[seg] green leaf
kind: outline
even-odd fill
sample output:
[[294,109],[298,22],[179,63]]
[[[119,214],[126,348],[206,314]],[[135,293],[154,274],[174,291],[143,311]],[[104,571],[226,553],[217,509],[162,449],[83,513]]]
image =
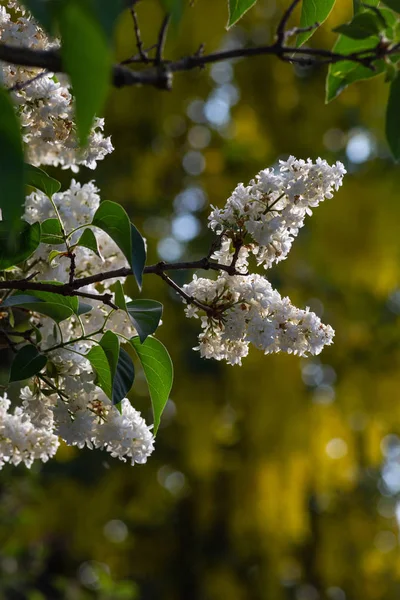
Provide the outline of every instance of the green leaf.
[[128,353],[120,347],[119,339],[117,335],[110,331],[107,331],[100,341],[100,345],[103,349],[107,358],[109,364],[111,376],[112,397],[110,398],[114,404],[119,404],[123,398],[125,398],[132,386],[134,379],[134,367],[131,359]]
[[61,256],[65,256],[65,252],[54,250],[53,250],[49,253],[48,260],[49,264],[50,264],[57,258]]
[[77,313],[76,314],[78,315],[85,314],[89,312],[93,309],[93,306],[83,302],[79,301]]
[[33,295],[17,294],[6,299],[2,304],[2,306],[7,307],[12,306],[22,308],[48,316],[58,323],[72,316],[74,312],[70,307],[56,302],[47,302]]
[[[335,0],[303,0],[302,5],[302,9],[300,21],[300,27],[303,28],[311,27],[317,23],[322,24],[328,17],[335,3]],[[301,33],[297,36],[296,46],[299,47],[313,35],[315,28],[307,32]]]
[[121,309],[127,312],[127,308],[124,293],[124,291],[121,283],[118,279],[115,285],[115,290],[114,301],[117,306]]
[[24,166],[24,178],[25,184],[35,188],[43,192],[49,197],[56,193],[60,190],[61,183],[55,179],[51,177],[44,171],[32,165],[25,163]]
[[400,77],[399,73],[390,86],[390,90],[386,114],[386,135],[387,141],[393,156],[396,161],[400,161]]
[[365,39],[371,36],[379,33],[382,28],[382,24],[375,13],[371,11],[366,11],[361,13],[356,14],[352,21],[349,23],[341,25],[335,28],[334,31],[352,39]]
[[97,345],[92,347],[86,355],[86,357],[89,361],[96,375],[95,384],[99,386],[103,390],[107,397],[111,399],[112,395],[112,376],[110,366],[104,349],[101,346]]
[[25,198],[24,189],[24,163],[20,124],[16,114],[8,92],[0,86],[0,182],[1,186],[0,205],[3,220],[8,221],[8,228],[10,240],[12,241],[17,232],[21,230],[21,218],[24,213]]
[[[375,66],[375,71],[361,65],[358,65],[352,61],[345,60],[329,66],[326,82],[326,102],[329,102],[339,95],[348,85],[356,81],[364,79],[368,79],[377,75],[383,71],[384,67],[383,61],[376,61]],[[365,49],[373,49],[379,42],[378,36],[372,36],[365,40],[354,40],[344,36],[339,36],[331,51],[344,54],[350,54]]]
[[133,337],[130,341],[138,356],[143,368],[149,388],[151,398],[154,420],[154,434],[158,429],[162,413],[168,400],[172,385],[173,379],[173,367],[171,359],[168,352],[162,343],[154,337],[148,337],[144,343],[141,343],[138,337]]
[[[329,102],[339,95],[348,85],[357,81],[372,78],[386,71],[386,64],[384,60],[378,60],[374,62],[374,70],[357,64],[353,61],[349,60],[345,60],[329,66],[328,75],[326,81],[326,102]],[[340,35],[332,49],[333,52],[344,54],[349,54],[363,50],[374,49],[380,41],[379,36],[371,36],[364,40],[356,40]],[[390,39],[393,37],[397,22],[396,16],[388,9],[384,8],[379,10],[381,16],[381,20],[386,22],[387,26],[383,33]],[[392,55],[389,59],[395,62],[398,60],[398,56]]]
[[64,243],[63,233],[59,219],[55,218],[50,218],[42,222],[41,227],[41,242],[44,243],[54,245],[60,245]]
[[35,223],[31,225],[21,220],[21,228],[14,235],[11,233],[13,225],[8,220],[0,221],[0,271],[20,263],[29,258],[39,245],[41,237],[41,230],[40,223]]
[[120,346],[119,339],[117,335],[111,331],[106,331],[102,337],[99,343],[103,349],[106,355],[109,365],[111,374],[111,378],[113,379],[116,371],[118,361]]
[[131,267],[139,288],[141,290],[142,277],[146,256],[144,241],[137,229],[130,223],[129,218],[125,210],[120,205],[110,201],[103,201],[100,205],[93,218],[92,224],[106,232],[115,242],[127,259]]
[[[353,10],[354,14],[358,13],[363,7],[364,6],[362,0],[353,0]],[[370,0],[366,3],[370,6],[378,6],[380,0]]]
[[112,401],[114,405],[120,403],[127,395],[133,384],[135,376],[134,366],[130,355],[122,348],[120,348],[117,366],[113,382],[112,390]]
[[400,0],[383,0],[384,4],[394,11],[398,13],[400,13]]
[[85,145],[93,123],[94,117],[102,112],[109,88],[111,77],[112,57],[107,38],[97,20],[80,4],[80,0],[72,0],[64,3],[59,13],[59,24],[62,40],[61,52],[63,63],[70,77],[76,102],[76,119],[78,134],[81,146]]
[[81,246],[87,248],[92,251],[100,258],[102,258],[99,251],[98,247],[97,240],[92,230],[88,228],[89,229],[85,229],[79,240],[76,245]]
[[42,354],[32,345],[26,345],[21,348],[15,356],[11,366],[10,377],[10,382],[25,380],[39,373],[45,366],[47,362],[46,356]]
[[[29,293],[35,297],[44,302],[49,303],[56,304],[60,306],[65,307],[72,311],[74,314],[78,314],[79,306],[79,301],[77,296],[66,296],[52,292],[35,290]],[[52,281],[44,281],[41,283],[50,283],[54,285],[62,285],[58,282]]]
[[22,2],[35,18],[43,27],[46,30],[50,33],[53,33],[53,24],[51,6],[52,3],[48,0],[24,0]]
[[126,308],[129,316],[139,336],[141,342],[143,343],[149,335],[155,332],[161,319],[163,307],[162,304],[156,301],[143,299],[139,300],[134,300],[126,304]]
[[131,232],[132,254],[132,268],[139,290],[142,288],[143,272],[145,266],[146,258],[146,250],[144,240],[143,238],[135,226],[131,222]]
[[127,0],[95,0],[93,8],[98,21],[109,39],[112,39],[116,22],[119,16],[128,6]]
[[256,2],[256,0],[228,0],[228,15],[229,13],[227,27],[228,30],[231,27],[252,7]]

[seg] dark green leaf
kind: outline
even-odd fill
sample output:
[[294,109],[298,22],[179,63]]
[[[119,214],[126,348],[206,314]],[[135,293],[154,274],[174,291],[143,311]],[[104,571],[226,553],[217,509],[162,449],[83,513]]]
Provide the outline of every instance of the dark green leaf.
[[11,233],[13,225],[6,221],[0,221],[0,271],[20,263],[29,258],[39,245],[41,237],[41,228],[39,223],[35,223],[31,225],[21,220],[21,229],[14,234]]
[[116,22],[119,16],[129,5],[128,0],[94,0],[94,10],[98,21],[109,39],[112,39]]
[[64,243],[64,240],[60,222],[57,218],[50,218],[42,222],[41,227],[41,242],[44,243],[54,245],[60,245]]
[[[328,17],[335,3],[335,0],[303,0],[302,5],[302,9],[300,21],[300,27],[303,28],[311,27],[317,23],[322,24]],[[310,30],[310,31],[302,33],[298,35],[296,45],[299,47],[313,35],[315,29]]]
[[148,337],[144,343],[141,343],[138,337],[133,337],[130,341],[136,352],[142,365],[147,381],[151,398],[154,418],[154,434],[158,429],[162,413],[168,400],[173,380],[173,367],[171,359],[168,352],[162,343],[154,337]]
[[26,7],[32,14],[38,22],[42,25],[44,29],[51,33],[53,32],[53,26],[51,6],[52,3],[48,0],[23,0],[23,3]]
[[24,163],[22,143],[20,129],[20,124],[16,114],[8,92],[0,86],[0,182],[1,186],[0,203],[0,207],[2,215],[2,219],[8,221],[9,238],[12,241],[17,232],[21,230],[21,218],[24,213],[25,196],[24,191]]
[[10,382],[25,380],[39,373],[45,366],[47,362],[46,356],[42,354],[32,345],[26,345],[21,348],[15,356],[11,366],[10,377]]
[[113,380],[116,370],[118,361],[120,346],[119,339],[117,335],[110,331],[106,331],[102,337],[99,343],[103,349],[105,353],[110,367],[111,377]]
[[382,28],[382,24],[375,13],[371,11],[366,11],[361,13],[356,14],[352,21],[349,23],[341,25],[335,28],[334,31],[352,39],[365,39],[371,36],[379,33]]
[[228,19],[227,30],[231,27],[255,4],[256,0],[228,0]]
[[113,404],[119,404],[127,395],[133,384],[135,375],[133,362],[129,354],[122,348],[120,348],[117,366],[113,382],[112,400]]
[[21,294],[16,293],[5,300],[2,305],[6,307],[13,306],[22,308],[43,314],[51,318],[58,323],[70,317],[74,314],[78,314],[79,308],[78,297],[63,296],[57,293],[37,291],[36,290],[29,293],[29,295],[21,293]]
[[[354,14],[355,14],[361,10],[363,10],[362,9],[364,5],[362,0],[353,0],[353,10]],[[365,4],[368,4],[370,6],[378,6],[380,0],[370,0]]]
[[76,245],[79,246],[85,247],[92,251],[100,258],[101,258],[97,243],[97,240],[92,230],[88,228],[89,229],[85,229],[79,240]]
[[163,307],[162,304],[156,301],[143,299],[144,300],[134,300],[126,304],[126,308],[129,316],[137,331],[141,342],[143,343],[149,335],[155,332],[161,319]]
[[386,114],[386,137],[393,156],[396,161],[400,161],[400,76],[398,75],[391,84]]
[[114,301],[117,306],[121,309],[127,312],[126,302],[125,300],[124,291],[121,282],[118,280],[115,285],[115,292]]
[[142,237],[135,227],[130,223],[129,218],[125,210],[120,205],[110,201],[104,201],[100,205],[93,218],[92,224],[106,232],[115,242],[127,259],[131,267],[139,288],[141,290],[142,276],[144,265],[146,258],[144,242]]
[[89,360],[96,375],[95,383],[103,390],[107,397],[111,399],[112,395],[112,378],[110,366],[105,352],[101,346],[97,345],[92,347],[86,355],[87,359]]
[[86,303],[79,301],[78,309],[76,314],[79,315],[89,313],[93,308],[94,307]]
[[132,269],[139,289],[140,291],[142,287],[143,271],[145,266],[146,258],[146,250],[144,240],[143,238],[135,226],[131,222],[131,231],[132,253]]
[[131,230],[129,218],[123,207],[116,203],[109,201],[103,201],[100,205],[93,217],[92,224],[106,232],[115,242],[127,259],[130,264],[132,260],[131,256],[132,252],[131,234]]
[[113,404],[119,404],[123,398],[125,398],[132,386],[134,379],[134,368],[130,355],[120,347],[119,339],[117,335],[108,330],[103,336],[100,342],[100,345],[104,351],[109,364],[111,376],[112,398]]
[[44,171],[32,165],[25,163],[24,166],[24,176],[25,184],[35,188],[41,191],[50,197],[54,194],[58,192],[61,186],[60,182],[55,179],[51,177]]
[[70,77],[76,102],[76,123],[81,146],[85,146],[95,116],[101,114],[108,93],[111,77],[112,58],[110,48],[106,36],[97,20],[80,4],[80,0],[71,0],[64,3],[59,15],[59,24],[62,40],[61,50],[63,63]]
[[383,0],[384,4],[390,8],[391,9],[398,13],[400,13],[400,0]]

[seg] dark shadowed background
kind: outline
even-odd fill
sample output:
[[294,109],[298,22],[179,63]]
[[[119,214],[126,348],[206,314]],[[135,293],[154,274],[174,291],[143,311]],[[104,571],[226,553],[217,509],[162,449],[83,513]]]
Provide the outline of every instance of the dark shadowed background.
[[[182,304],[155,275],[146,276],[143,295],[164,302],[164,323],[157,334],[172,354],[176,375],[171,397],[158,434],[155,452],[146,465],[131,467],[100,453],[61,446],[56,459],[43,467],[5,467],[0,476],[0,597],[5,599],[130,600],[397,600],[400,596],[400,557],[398,539],[400,476],[400,233],[399,170],[390,159],[383,135],[386,91],[379,80],[357,83],[329,105],[324,105],[324,68],[295,68],[270,57],[216,64],[209,70],[176,75],[172,93],[148,88],[114,90],[104,116],[116,150],[96,170],[79,172],[82,183],[95,176],[103,198],[122,203],[147,239],[150,261],[202,258],[208,252],[211,237],[206,225],[210,204],[222,206],[235,185],[289,155],[343,161],[349,173],[339,194],[319,207],[299,235],[287,260],[267,273],[272,283],[298,306],[309,306],[336,329],[335,343],[318,357],[305,359],[285,355],[265,356],[254,350],[240,368],[201,359],[194,350],[199,324],[185,318]],[[193,53],[203,41],[207,52],[240,44],[270,42],[284,3],[262,0],[229,33],[225,29],[227,9],[223,1],[201,0],[188,9],[178,30],[171,30],[165,53],[172,58]],[[147,0],[137,6],[145,45],[153,41],[163,15],[156,1]],[[341,2],[315,37],[315,44],[331,47],[333,26],[350,16],[351,2]],[[132,24],[127,14],[118,27],[118,54],[121,59],[135,52]],[[144,378],[139,371],[131,402],[151,420],[150,405]],[[175,277],[181,284],[191,275],[180,273]],[[70,174],[61,173],[65,186]]]

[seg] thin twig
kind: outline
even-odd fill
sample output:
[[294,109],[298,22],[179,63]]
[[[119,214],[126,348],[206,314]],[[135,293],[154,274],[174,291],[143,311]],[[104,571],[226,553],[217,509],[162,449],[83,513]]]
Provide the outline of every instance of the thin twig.
[[214,310],[210,307],[201,303],[193,297],[187,294],[183,289],[164,273],[163,272],[158,275],[187,302],[187,304],[192,304],[204,311],[211,316],[214,316]]
[[148,59],[147,53],[143,50],[143,42],[141,38],[141,34],[140,30],[137,16],[136,11],[133,4],[130,10],[134,24],[134,28],[136,40],[136,44],[139,55],[141,61],[147,63]]
[[17,92],[21,91],[30,85],[49,73],[46,69],[35,76],[26,81],[18,83],[17,83],[13,86],[9,88],[8,89],[9,92]]
[[164,18],[160,28],[157,45],[156,52],[156,64],[159,65],[163,62],[163,54],[166,41],[167,33],[170,20],[170,16],[168,13]]

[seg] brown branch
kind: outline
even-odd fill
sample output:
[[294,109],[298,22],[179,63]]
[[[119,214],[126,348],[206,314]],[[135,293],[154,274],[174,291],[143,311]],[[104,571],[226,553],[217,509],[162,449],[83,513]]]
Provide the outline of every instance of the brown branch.
[[[64,284],[60,285],[43,282],[33,282],[28,279],[0,281],[0,290],[37,291],[45,291],[60,294],[66,296],[72,296],[76,295],[97,300],[109,305],[113,308],[117,308],[111,301],[113,297],[109,294],[94,294],[87,292],[80,292],[79,289],[91,284],[100,283],[110,279],[126,277],[132,275],[132,270],[129,268],[122,268],[86,277],[76,279],[70,284]],[[192,261],[171,263],[160,262],[156,264],[145,267],[143,273],[146,274],[155,274],[159,276],[168,271],[189,270],[194,270],[201,269],[206,270],[223,271],[231,275],[244,275],[235,269],[235,265],[226,265],[211,261],[206,257],[196,261]]]
[[[374,61],[399,52],[400,48],[399,43],[394,45],[378,43],[375,47],[347,54],[338,53],[330,50],[314,48],[305,48],[287,45],[286,40],[291,36],[303,30],[299,29],[286,30],[289,19],[300,0],[293,0],[284,13],[277,27],[276,34],[276,40],[273,44],[248,48],[239,48],[207,54],[198,51],[192,55],[174,61],[162,59],[169,18],[165,18],[160,29],[157,45],[153,46],[156,50],[156,58],[149,58],[142,44],[136,13],[132,7],[137,45],[139,55],[112,67],[112,84],[118,88],[127,86],[140,85],[148,85],[167,90],[172,89],[172,73],[182,72],[204,67],[205,65],[237,58],[248,58],[254,56],[266,55],[275,56],[282,61],[306,65],[315,64],[332,64],[345,60],[353,62],[374,70]],[[51,72],[65,72],[60,54],[57,49],[43,50],[11,46],[0,43],[0,61],[33,68],[41,68]],[[151,66],[139,71],[132,70],[124,65],[137,62]]]

